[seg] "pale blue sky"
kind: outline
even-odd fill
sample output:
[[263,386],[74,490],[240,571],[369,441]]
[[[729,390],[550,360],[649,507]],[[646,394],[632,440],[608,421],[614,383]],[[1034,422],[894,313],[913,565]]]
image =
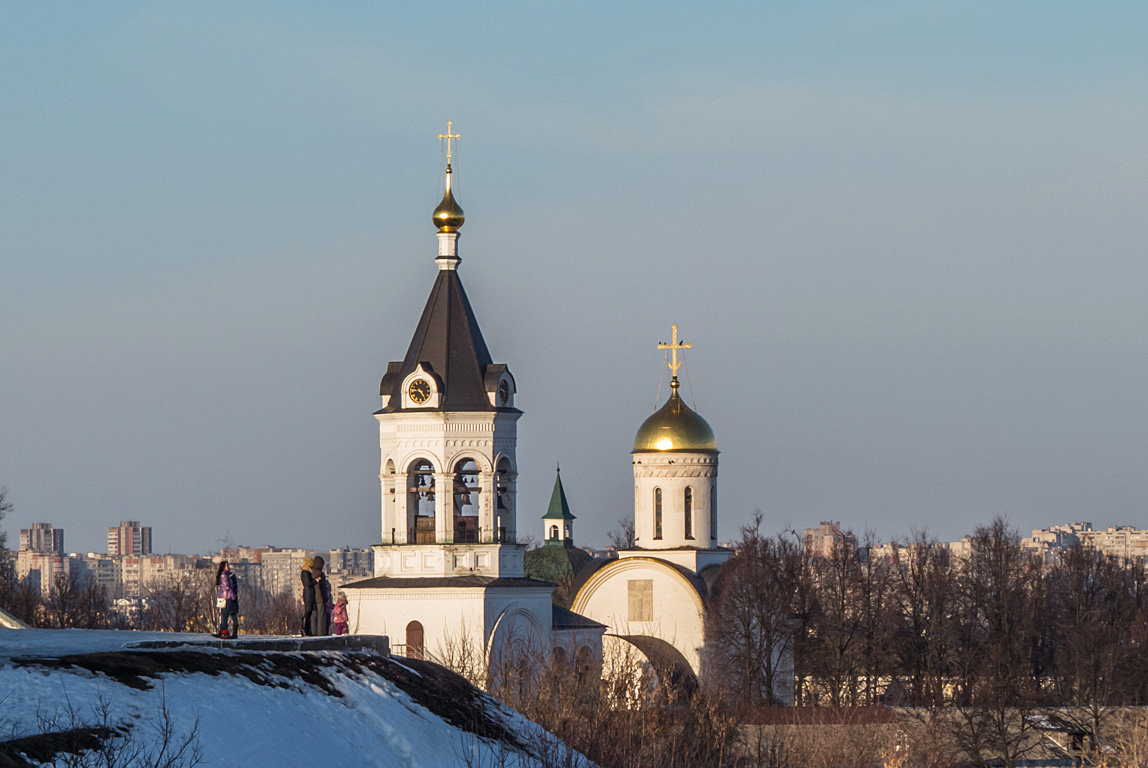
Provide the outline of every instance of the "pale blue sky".
[[210,550],[219,540],[322,547],[378,540],[376,388],[387,361],[402,357],[434,276],[432,210],[441,192],[439,134],[449,118],[463,135],[456,181],[468,219],[461,238],[462,274],[494,358],[511,366],[520,386],[520,530],[536,534],[559,460],[583,543],[597,543],[632,508],[629,447],[658,392],[662,356],[654,347],[675,320],[690,343],[688,395],[715,428],[721,450],[721,538],[728,539],[760,507],[769,530],[801,528],[829,518],[891,538],[921,527],[951,539],[1002,513],[1021,529],[1076,519],[1147,526],[1148,288],[1147,7],[1140,3],[446,4],[353,3],[5,3],[0,14],[0,433],[0,478],[16,505],[8,532],[40,520],[65,527],[69,549],[102,549],[104,529],[122,518],[146,521],[160,550]]

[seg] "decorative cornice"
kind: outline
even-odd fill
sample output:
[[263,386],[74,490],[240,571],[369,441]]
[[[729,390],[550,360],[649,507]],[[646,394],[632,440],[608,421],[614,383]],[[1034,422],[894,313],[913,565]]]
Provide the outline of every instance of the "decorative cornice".
[[718,476],[717,468],[700,468],[686,469],[682,467],[639,468],[635,467],[634,475],[635,479],[642,478],[714,478]]

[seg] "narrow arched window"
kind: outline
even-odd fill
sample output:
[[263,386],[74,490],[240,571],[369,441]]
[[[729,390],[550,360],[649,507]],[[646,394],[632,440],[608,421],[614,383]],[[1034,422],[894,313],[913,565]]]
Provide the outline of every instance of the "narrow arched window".
[[693,495],[691,487],[686,487],[684,491],[684,534],[686,539],[693,539]]
[[716,541],[717,537],[717,502],[716,485],[712,485],[710,491],[710,537],[711,541]]
[[549,535],[550,540],[556,540],[559,538],[558,531],[558,526],[553,524],[550,528],[550,537]]
[[658,540],[662,539],[662,523],[663,519],[662,508],[662,488],[654,488],[654,539]]

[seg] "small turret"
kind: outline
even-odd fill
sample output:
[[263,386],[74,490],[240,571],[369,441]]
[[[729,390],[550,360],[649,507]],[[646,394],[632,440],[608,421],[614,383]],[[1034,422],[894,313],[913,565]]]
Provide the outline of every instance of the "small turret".
[[573,547],[573,521],[575,517],[571,512],[561,479],[559,466],[556,470],[556,479],[548,509],[542,518],[544,522],[544,547]]

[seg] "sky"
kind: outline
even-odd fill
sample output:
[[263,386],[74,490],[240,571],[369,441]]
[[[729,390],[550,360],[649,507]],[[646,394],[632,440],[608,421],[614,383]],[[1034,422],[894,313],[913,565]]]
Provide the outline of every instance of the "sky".
[[102,551],[107,527],[125,519],[152,525],[156,551],[209,552],[223,543],[312,547],[366,546],[379,540],[377,386],[388,361],[402,358],[436,273],[432,211],[441,196],[445,121],[460,133],[454,191],[468,217],[459,244],[461,276],[495,360],[509,365],[519,386],[519,531],[538,537],[559,461],[580,544],[597,546],[632,510],[630,450],[636,429],[669,392],[661,351],[673,322],[688,343],[682,394],[713,426],[720,447],[719,538],[731,541],[759,510],[767,533],[806,528],[826,519],[885,540],[923,531],[947,541],[1001,515],[1020,531],[1075,520],[1148,527],[1148,282],[1147,5],[1129,2],[605,3],[59,3],[5,3],[0,13],[0,480],[15,508],[3,522],[11,538],[35,521],[64,528],[69,551]]

